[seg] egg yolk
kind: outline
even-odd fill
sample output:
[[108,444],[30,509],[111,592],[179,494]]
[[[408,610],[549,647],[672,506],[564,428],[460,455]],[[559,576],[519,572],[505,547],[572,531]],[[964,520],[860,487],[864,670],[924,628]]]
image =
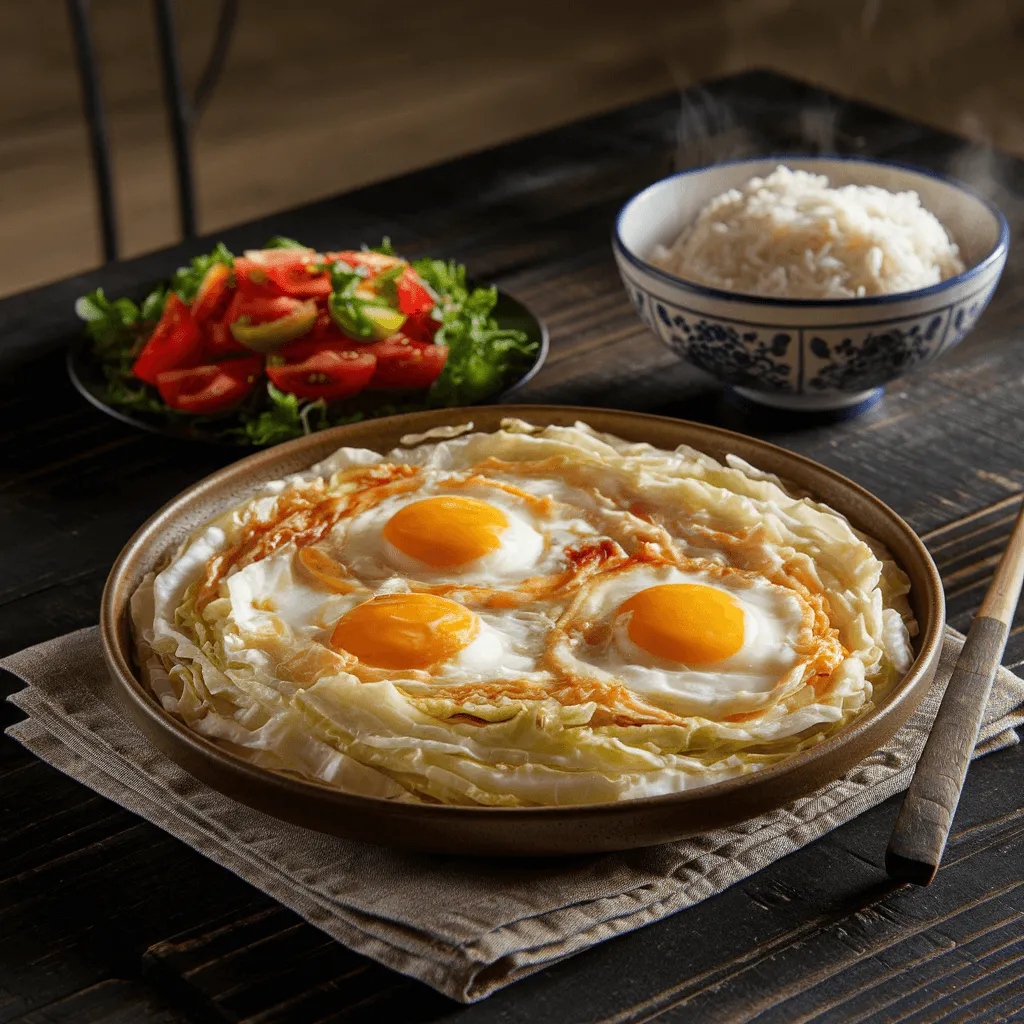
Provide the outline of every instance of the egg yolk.
[[452,657],[475,639],[480,627],[477,616],[458,603],[438,596],[414,593],[382,595],[355,606],[337,621],[330,640],[331,647],[346,651],[368,666],[396,670],[423,669]]
[[502,510],[484,501],[463,496],[437,496],[416,501],[403,507],[390,518],[383,528],[383,537],[398,550],[434,568],[451,568],[464,565],[500,548],[501,535],[510,523]]
[[659,658],[692,665],[718,662],[730,657],[740,651],[744,641],[744,611],[734,598],[718,589],[694,584],[666,584],[639,591],[620,606],[618,614],[632,613],[626,628],[630,640],[643,650]]

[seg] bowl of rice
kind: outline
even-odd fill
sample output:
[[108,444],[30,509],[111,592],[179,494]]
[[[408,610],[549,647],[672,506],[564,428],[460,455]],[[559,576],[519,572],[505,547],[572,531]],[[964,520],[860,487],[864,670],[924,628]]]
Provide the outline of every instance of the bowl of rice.
[[613,234],[613,250],[627,292],[643,322],[677,355],[715,376],[742,397],[767,406],[800,411],[857,414],[879,401],[885,384],[933,360],[959,343],[976,322],[995,290],[1007,257],[1010,227],[998,209],[961,184],[926,170],[873,160],[832,156],[748,159],[680,173],[649,186],[622,207]]

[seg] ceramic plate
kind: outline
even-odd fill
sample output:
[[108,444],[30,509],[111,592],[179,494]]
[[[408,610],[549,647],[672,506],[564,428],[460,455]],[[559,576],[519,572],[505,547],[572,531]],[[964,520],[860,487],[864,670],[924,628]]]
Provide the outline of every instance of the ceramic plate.
[[[910,715],[929,686],[939,659],[944,621],[943,593],[939,575],[925,547],[906,523],[870,493],[830,469],[765,442],[714,427],[631,412],[568,407],[525,405],[421,412],[335,428],[253,454],[194,485],[155,514],[129,542],[112,569],[102,598],[101,627],[111,678],[110,694],[157,747],[203,782],[251,806],[307,828],[373,842],[404,845],[438,852],[501,855],[581,854],[658,844],[759,815],[815,790],[840,775],[886,743]],[[884,543],[912,580],[910,600],[921,630],[914,640],[916,659],[907,675],[880,704],[823,742],[763,770],[706,787],[665,796],[573,807],[501,808],[400,803],[345,793],[326,785],[264,770],[217,747],[166,713],[141,684],[135,668],[128,613],[129,599],[146,573],[168,559],[184,539],[214,515],[246,499],[265,482],[305,468],[344,445],[388,451],[406,434],[472,421],[477,429],[492,430],[509,414],[537,424],[567,425],[582,419],[597,430],[669,449],[685,443],[721,459],[729,452],[808,491],[848,517],[853,524]]]
[[[232,416],[195,418],[169,412],[165,415],[131,411],[109,404],[106,400],[106,381],[99,363],[93,356],[91,341],[83,334],[71,343],[67,357],[68,373],[77,390],[93,405],[109,416],[143,430],[180,439],[201,441],[229,447],[253,450],[253,445],[224,436],[225,428],[233,425]],[[509,294],[499,290],[497,303],[492,314],[501,328],[522,330],[538,347],[532,362],[510,374],[500,390],[484,400],[495,403],[506,400],[535,376],[547,358],[549,347],[548,328],[524,304]],[[366,392],[347,401],[354,409],[362,409],[368,419],[373,418],[373,408],[391,400],[384,392]],[[416,401],[415,397],[403,397],[395,401]]]

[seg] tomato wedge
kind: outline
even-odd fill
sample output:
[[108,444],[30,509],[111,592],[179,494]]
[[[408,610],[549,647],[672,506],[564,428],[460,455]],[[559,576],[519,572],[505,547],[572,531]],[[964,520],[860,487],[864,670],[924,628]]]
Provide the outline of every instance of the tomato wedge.
[[225,362],[163,372],[157,376],[156,385],[165,403],[175,409],[195,414],[210,414],[233,407],[251,392],[262,371],[262,357],[255,356],[250,358],[229,360]]
[[[264,268],[270,280],[287,295],[306,298],[311,297],[325,297],[331,293],[332,289],[330,274],[325,269],[319,269],[318,257],[299,250],[300,255],[287,260],[279,260],[266,264]],[[284,254],[290,250],[278,250]]]
[[132,371],[137,378],[151,384],[156,384],[157,375],[164,371],[195,365],[202,357],[202,341],[199,329],[187,306],[177,294],[172,292],[167,297],[161,317],[133,366]]
[[247,250],[243,257],[236,258],[236,281],[240,290],[249,294],[268,296],[281,294],[303,298],[328,296],[332,290],[330,275],[326,270],[318,270],[321,258],[314,250],[302,248],[283,248],[262,250]]
[[269,358],[266,370],[267,376],[276,387],[304,399],[317,399],[334,400],[350,397],[362,391],[374,374],[377,361],[365,346],[357,349],[311,340],[304,340],[290,343]]
[[267,270],[269,277],[285,294],[298,297],[325,297],[331,293],[332,287],[329,273],[324,270],[318,270],[316,263],[297,263],[286,267],[272,267]]
[[410,265],[404,271],[396,282],[398,301],[400,311],[412,317],[431,313],[436,303],[435,297],[429,290]]
[[234,258],[234,277],[238,295],[245,295],[251,297],[263,297],[267,298],[281,295],[281,290],[277,284],[270,279],[266,267],[261,263],[249,257],[242,256]]
[[217,262],[209,267],[191,304],[190,311],[195,321],[201,323],[215,315],[227,297],[231,276],[231,270],[225,263]]
[[304,304],[295,298],[281,295],[267,296],[249,294],[237,290],[225,314],[225,321],[230,324],[244,317],[251,323],[256,324],[269,322],[292,313],[297,307]]
[[436,334],[442,323],[433,318],[431,310],[425,310],[417,314],[408,317],[402,327],[402,334],[415,341],[426,343],[433,343]]
[[316,250],[303,246],[288,246],[254,250],[245,250],[244,257],[266,268],[277,266],[286,266],[298,261],[308,262],[318,257]]
[[271,351],[285,342],[309,333],[316,321],[318,310],[313,300],[300,300],[294,297],[282,296],[267,298],[253,297],[238,291],[225,316],[233,337],[248,349],[260,352]]
[[408,389],[429,387],[443,370],[448,354],[447,346],[415,341],[402,334],[397,334],[385,340],[364,346],[365,350],[373,354],[377,361],[376,371],[367,386],[371,389],[388,389],[397,388]]
[[225,358],[240,355],[248,355],[250,350],[235,339],[230,330],[229,324],[225,321],[217,320],[203,324],[203,348],[205,357],[210,361],[215,362]]
[[329,265],[338,261],[344,262],[351,267],[364,267],[371,275],[375,275],[383,270],[389,269],[405,262],[400,258],[366,250],[350,250],[324,254],[324,261]]
[[346,336],[334,322],[328,310],[319,307],[316,320],[309,334],[296,342],[289,342],[284,347],[285,355],[292,345],[303,345],[313,342],[330,344],[338,348],[354,348],[352,341]]

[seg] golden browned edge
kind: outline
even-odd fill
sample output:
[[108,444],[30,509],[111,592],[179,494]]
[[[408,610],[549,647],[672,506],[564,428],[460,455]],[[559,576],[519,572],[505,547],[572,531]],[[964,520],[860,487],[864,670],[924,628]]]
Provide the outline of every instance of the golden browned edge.
[[[824,785],[886,743],[911,714],[931,683],[941,651],[944,623],[944,598],[940,576],[926,548],[908,524],[876,497],[835,471],[775,445],[725,429],[667,417],[588,407],[524,405],[439,410],[408,414],[334,428],[251,455],[202,480],[168,503],[139,528],[114,563],[103,592],[100,624],[105,657],[112,676],[112,696],[158,747],[194,774],[233,797],[310,828],[451,852],[566,853],[624,848],[665,841],[754,816]],[[129,598],[143,575],[171,553],[178,542],[155,554],[161,534],[197,502],[222,500],[221,511],[240,501],[239,482],[247,480],[249,489],[315,463],[343,445],[385,451],[397,446],[400,436],[472,421],[476,430],[494,430],[504,417],[516,417],[537,425],[569,425],[581,419],[596,430],[670,449],[684,443],[719,458],[729,452],[804,489],[851,520],[855,527],[883,542],[911,580],[910,600],[919,625],[915,660],[907,674],[879,704],[819,744],[760,771],[682,793],[597,804],[519,808],[401,803],[348,793],[328,785],[261,769],[213,744],[164,710],[136,676],[129,613]],[[397,820],[430,826],[430,834],[397,836],[390,831]],[[450,826],[457,843],[437,838]],[[317,805],[326,818],[309,815],[310,804]]]

